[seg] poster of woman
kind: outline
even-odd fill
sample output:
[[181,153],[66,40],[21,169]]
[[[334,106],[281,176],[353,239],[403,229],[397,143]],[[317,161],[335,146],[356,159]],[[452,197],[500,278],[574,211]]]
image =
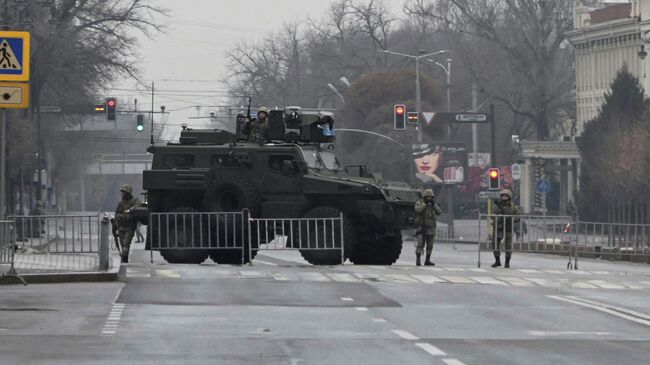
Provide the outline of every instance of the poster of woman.
[[417,144],[412,146],[412,155],[415,168],[415,174],[416,182],[428,184],[463,184],[465,181],[465,174],[467,167],[467,150],[465,145],[461,143],[433,143],[431,144]]

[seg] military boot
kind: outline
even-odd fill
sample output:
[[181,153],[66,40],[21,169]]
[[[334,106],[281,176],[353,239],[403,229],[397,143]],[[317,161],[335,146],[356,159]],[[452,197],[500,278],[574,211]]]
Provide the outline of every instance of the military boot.
[[506,268],[510,268],[510,261],[511,257],[510,256],[506,256],[505,259],[505,263],[504,267]]
[[495,258],[495,262],[490,266],[493,268],[500,267],[501,265],[500,254],[496,254],[495,252],[494,256]]
[[431,259],[431,254],[427,254],[426,257],[424,265],[427,266],[435,266],[435,265],[432,261],[431,263],[430,257]]
[[124,254],[124,252],[121,256],[121,262],[124,263],[128,263],[129,261],[128,254]]
[[418,254],[416,256],[416,266],[421,266],[421,256],[422,255]]

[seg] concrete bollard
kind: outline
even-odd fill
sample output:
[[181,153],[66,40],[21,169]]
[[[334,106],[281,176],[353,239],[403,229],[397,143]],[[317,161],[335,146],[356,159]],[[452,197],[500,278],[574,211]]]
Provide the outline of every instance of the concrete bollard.
[[104,214],[100,222],[100,229],[99,252],[99,270],[108,270],[109,266],[109,235],[110,229],[109,224],[109,220],[108,216]]

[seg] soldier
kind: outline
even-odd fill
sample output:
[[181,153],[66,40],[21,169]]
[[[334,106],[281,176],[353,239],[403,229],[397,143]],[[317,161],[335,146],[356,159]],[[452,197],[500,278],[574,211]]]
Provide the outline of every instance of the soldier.
[[120,188],[122,196],[120,201],[117,206],[115,214],[115,219],[119,233],[122,255],[121,259],[123,263],[128,263],[129,250],[137,227],[137,222],[130,212],[130,210],[139,206],[140,202],[132,196],[133,189],[130,185],[126,184]]
[[421,266],[421,257],[425,244],[426,246],[426,259],[424,265],[427,266],[434,266],[435,264],[430,260],[433,248],[436,231],[437,219],[436,217],[442,213],[442,211],[438,204],[434,201],[434,194],[432,189],[426,189],[423,193],[423,198],[415,203],[416,221],[416,225],[418,228],[419,237],[417,242],[416,251],[416,266]]
[[248,140],[251,142],[256,142],[261,144],[267,141],[268,119],[268,109],[264,107],[260,107],[257,114],[257,118],[253,120],[246,123],[244,127],[244,134],[248,135]]
[[505,261],[505,268],[509,268],[512,251],[512,236],[517,226],[513,227],[513,222],[516,226],[521,218],[517,217],[520,213],[519,207],[512,202],[512,192],[506,188],[500,191],[500,200],[495,203],[493,213],[496,216],[494,226],[496,231],[494,237],[494,252],[495,262],[490,266],[494,268],[501,266],[500,253],[500,243],[505,237],[505,242],[504,243],[506,252]]

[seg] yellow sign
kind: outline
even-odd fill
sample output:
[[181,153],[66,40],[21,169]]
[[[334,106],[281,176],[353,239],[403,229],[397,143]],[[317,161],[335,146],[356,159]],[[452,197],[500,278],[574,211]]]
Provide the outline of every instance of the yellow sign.
[[30,33],[21,31],[0,31],[0,81],[28,81],[30,76]]
[[0,82],[0,108],[10,108],[25,109],[29,107],[29,84],[25,83],[18,83]]

